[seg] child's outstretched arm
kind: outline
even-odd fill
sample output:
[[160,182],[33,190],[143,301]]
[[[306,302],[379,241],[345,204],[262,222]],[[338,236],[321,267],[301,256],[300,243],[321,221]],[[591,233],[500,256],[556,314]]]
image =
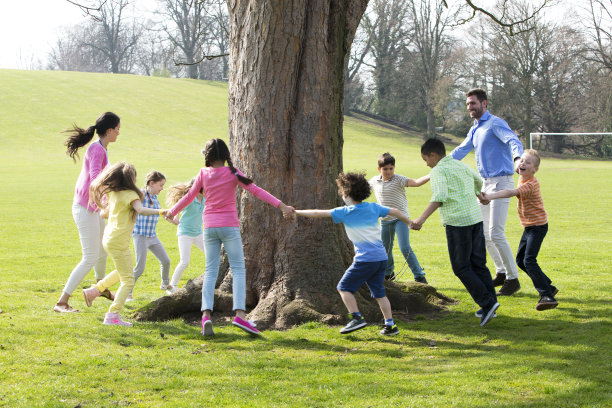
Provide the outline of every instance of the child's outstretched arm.
[[508,198],[519,195],[519,193],[518,189],[504,189],[506,190],[501,190],[496,192],[488,193],[481,192],[482,200],[481,198],[480,202],[486,205],[484,202],[490,202],[490,200],[502,198]]
[[390,208],[389,215],[390,215],[402,221],[410,227],[412,223],[412,221],[403,213],[397,209],[393,208]]
[[429,203],[429,204],[421,215],[421,216],[411,221],[411,228],[415,230],[420,230],[425,221],[429,218],[429,216],[435,212],[442,204],[442,202],[437,202],[433,201]]
[[331,217],[331,210],[324,210],[311,209],[307,210],[295,210],[295,214],[299,216],[302,216],[310,218],[316,218]]
[[421,177],[417,179],[407,179],[406,182],[406,187],[417,187],[422,186],[422,185],[427,183],[430,179],[430,175],[428,174],[426,175]]
[[135,200],[131,202],[131,204],[133,208],[138,214],[146,216],[155,215],[160,214],[158,215],[162,216],[165,210],[149,208],[143,206],[141,201],[139,200]]

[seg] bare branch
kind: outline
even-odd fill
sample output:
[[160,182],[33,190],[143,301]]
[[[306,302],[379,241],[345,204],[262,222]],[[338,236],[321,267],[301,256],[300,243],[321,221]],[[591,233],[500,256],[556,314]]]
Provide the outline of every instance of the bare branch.
[[[501,16],[498,16],[484,8],[478,6],[471,0],[464,0],[467,5],[472,9],[471,15],[465,19],[461,20],[460,25],[470,21],[479,13],[486,15],[486,16],[497,24],[509,30],[509,35],[513,36],[533,29],[529,27],[520,28],[531,20],[545,7],[550,3],[550,0],[543,0],[539,6],[531,14],[524,18],[516,21],[505,22],[507,8],[506,4],[507,0],[503,0],[502,7]],[[446,0],[443,0],[443,4],[447,7]]]

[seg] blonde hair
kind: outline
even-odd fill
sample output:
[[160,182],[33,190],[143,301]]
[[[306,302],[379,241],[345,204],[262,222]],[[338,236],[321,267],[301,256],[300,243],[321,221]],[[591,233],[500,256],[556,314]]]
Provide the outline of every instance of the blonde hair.
[[[193,185],[195,181],[195,177],[186,183],[181,183],[171,186],[167,195],[166,200],[167,205],[170,207],[174,206],[180,199],[186,195]],[[204,192],[201,188],[199,193]]]
[[528,149],[524,150],[524,152],[532,156],[536,159],[536,167],[539,167],[540,163],[540,156],[537,150],[533,149]]
[[[103,197],[111,191],[115,192],[129,190],[136,192],[141,202],[144,198],[142,191],[137,187],[135,182],[136,178],[136,170],[133,165],[125,162],[120,162],[108,167],[102,171],[90,185],[90,201],[96,204],[99,208],[103,209],[107,207],[107,202],[103,201]],[[135,210],[132,215],[135,219],[136,215]]]

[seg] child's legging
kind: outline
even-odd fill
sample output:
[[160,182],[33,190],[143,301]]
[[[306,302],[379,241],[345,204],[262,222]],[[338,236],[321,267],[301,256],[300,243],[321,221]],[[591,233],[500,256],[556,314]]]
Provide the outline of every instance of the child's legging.
[[203,233],[197,236],[181,235],[178,236],[178,244],[180,257],[180,261],[173,274],[170,284],[175,288],[177,288],[183,273],[190,263],[191,247],[194,246],[198,248],[203,252],[205,252],[203,237]]
[[149,249],[160,262],[161,279],[163,284],[169,284],[169,278],[170,260],[165,249],[157,236],[153,237],[147,237],[140,235],[133,235],[136,261],[136,265],[133,271],[135,283],[144,271],[146,264],[147,252]]
[[133,260],[129,246],[121,248],[115,248],[104,243],[104,247],[106,251],[115,264],[116,269],[95,285],[95,286],[101,293],[106,289],[111,287],[119,281],[121,283],[115,295],[115,298],[108,311],[110,313],[121,313],[127,298],[133,287],[135,282],[133,272]]

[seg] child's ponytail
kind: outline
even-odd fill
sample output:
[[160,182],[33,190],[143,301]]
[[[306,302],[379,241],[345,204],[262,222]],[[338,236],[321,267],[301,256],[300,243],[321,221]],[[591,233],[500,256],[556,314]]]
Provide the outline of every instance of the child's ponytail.
[[252,180],[244,176],[240,175],[233,165],[230,157],[228,156],[226,160],[228,165],[228,166],[233,174],[237,177],[239,181],[245,185],[248,185],[252,183]]

